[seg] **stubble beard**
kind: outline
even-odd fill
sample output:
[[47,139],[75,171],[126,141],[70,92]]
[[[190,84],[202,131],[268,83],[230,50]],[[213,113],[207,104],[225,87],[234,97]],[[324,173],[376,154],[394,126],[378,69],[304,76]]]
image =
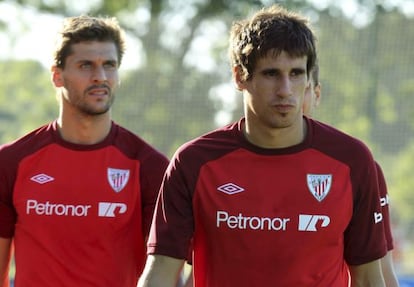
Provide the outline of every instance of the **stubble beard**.
[[273,116],[264,121],[267,122],[267,126],[271,129],[282,129],[287,128],[293,125],[293,122],[292,115],[286,114],[276,114],[278,115],[273,115]]
[[112,93],[109,99],[103,107],[99,108],[93,107],[92,105],[85,103],[78,106],[79,110],[84,114],[90,116],[97,116],[102,115],[108,112],[110,109],[115,99],[113,94]]

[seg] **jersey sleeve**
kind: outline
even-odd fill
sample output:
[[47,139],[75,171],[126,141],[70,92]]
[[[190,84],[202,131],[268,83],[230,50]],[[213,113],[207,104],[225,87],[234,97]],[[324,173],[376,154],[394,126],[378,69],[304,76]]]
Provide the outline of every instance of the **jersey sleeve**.
[[378,163],[376,163],[377,173],[378,177],[378,181],[380,196],[380,202],[382,210],[385,236],[387,243],[387,247],[388,251],[393,249],[394,248],[392,232],[391,225],[390,213],[389,208],[389,198],[387,190],[387,187],[383,171]]
[[143,222],[143,233],[146,237],[149,233],[150,227],[154,211],[157,198],[163,177],[165,171],[168,164],[168,159],[161,154],[155,151],[154,150],[149,158],[142,162],[141,171],[142,193]]
[[167,169],[159,195],[149,238],[148,245],[148,253],[164,255],[180,259],[186,259],[189,253],[194,224],[193,220],[192,199],[191,191],[193,184],[188,181],[189,173],[196,172],[190,168],[184,169],[188,165],[184,164],[177,154],[170,163]]
[[384,217],[381,210],[377,170],[371,154],[367,151],[354,154],[355,161],[351,169],[351,176],[353,188],[354,203],[352,219],[345,233],[345,258],[348,264],[353,265],[358,265],[367,263],[378,259],[386,255],[386,244],[383,221]]
[[6,154],[4,147],[0,147],[0,237],[9,238],[13,237],[14,233],[14,229],[16,221],[16,214],[15,210],[13,206],[12,197],[14,177],[14,172],[15,168],[9,165]]

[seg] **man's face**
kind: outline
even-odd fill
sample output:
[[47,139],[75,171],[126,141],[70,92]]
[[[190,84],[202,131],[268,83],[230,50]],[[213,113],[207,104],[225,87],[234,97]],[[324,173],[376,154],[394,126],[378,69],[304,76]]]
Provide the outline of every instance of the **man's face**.
[[309,84],[305,91],[304,101],[303,106],[303,113],[305,116],[312,117],[314,111],[319,104],[320,98],[320,86],[318,83],[316,86],[313,79],[311,75],[310,77]]
[[243,82],[236,74],[236,81],[239,89],[244,91],[244,106],[246,119],[252,127],[262,129],[278,129],[287,128],[298,124],[302,119],[302,108],[305,90],[308,82],[306,73],[307,65],[307,57],[292,57],[283,51],[276,55],[270,52],[264,57],[259,59],[250,79]]
[[118,58],[115,44],[111,42],[104,42],[93,41],[89,42],[83,42],[72,45],[72,53],[66,58],[64,69],[53,67],[53,81],[56,87],[62,89],[62,101],[63,107],[74,109],[78,112],[88,115],[99,115],[108,112],[114,100],[114,93],[118,85],[119,80],[118,71]]

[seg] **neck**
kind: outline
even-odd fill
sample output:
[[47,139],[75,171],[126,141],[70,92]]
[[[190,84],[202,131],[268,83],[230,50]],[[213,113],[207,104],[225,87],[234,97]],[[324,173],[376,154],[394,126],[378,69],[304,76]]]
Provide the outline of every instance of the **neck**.
[[60,135],[65,141],[77,144],[81,144],[90,145],[98,143],[104,140],[109,133],[111,128],[111,120],[109,112],[103,115],[93,116],[88,116],[68,117],[63,114],[60,115],[57,122]]
[[301,143],[305,139],[307,131],[307,127],[306,123],[304,119],[300,118],[300,120],[295,124],[289,127],[283,128],[270,128],[262,126],[256,126],[253,128],[249,127],[247,120],[244,124],[243,129],[244,134],[248,141],[257,146],[263,148],[285,148],[293,146]]

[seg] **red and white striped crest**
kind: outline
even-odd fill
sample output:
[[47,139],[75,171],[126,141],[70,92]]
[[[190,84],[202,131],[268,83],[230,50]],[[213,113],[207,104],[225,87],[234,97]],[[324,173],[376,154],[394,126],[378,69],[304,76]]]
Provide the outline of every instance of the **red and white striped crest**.
[[128,170],[109,168],[107,170],[107,175],[109,183],[112,188],[115,192],[120,192],[126,185],[129,179],[129,177],[130,171]]
[[314,197],[320,202],[326,197],[330,190],[332,181],[332,175],[328,174],[307,174],[307,183],[309,190]]

